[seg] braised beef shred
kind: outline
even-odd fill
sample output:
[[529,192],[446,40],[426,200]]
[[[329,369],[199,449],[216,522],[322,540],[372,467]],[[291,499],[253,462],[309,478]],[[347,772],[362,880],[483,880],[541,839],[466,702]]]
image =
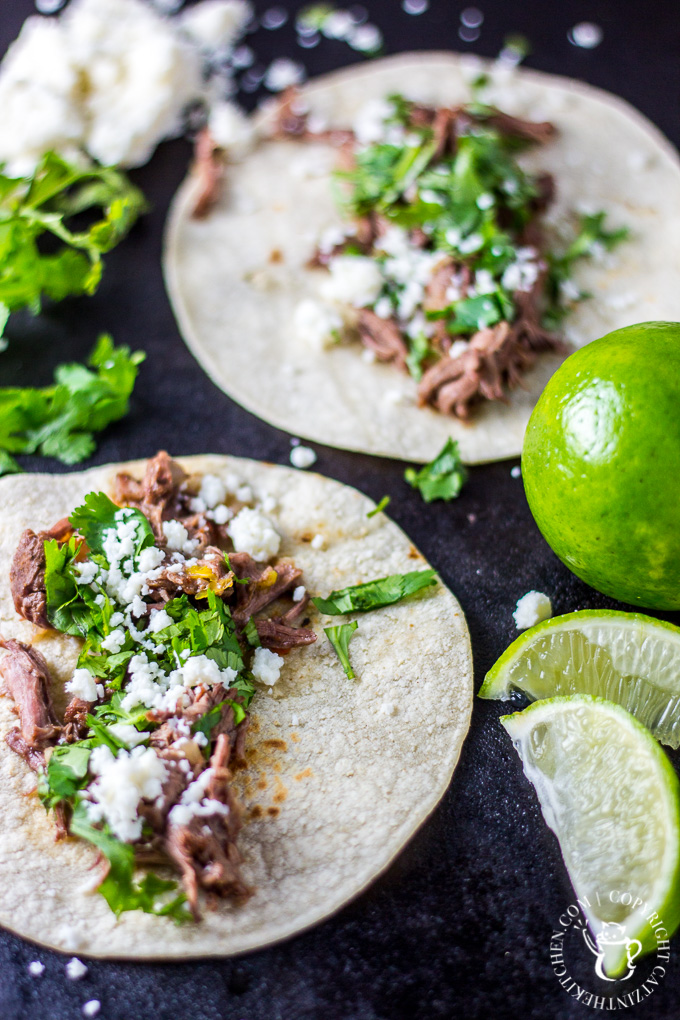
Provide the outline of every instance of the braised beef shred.
[[[139,806],[151,834],[134,847],[141,862],[171,861],[180,872],[191,911],[198,917],[198,891],[244,900],[251,894],[240,873],[241,858],[235,843],[241,826],[241,810],[231,785],[232,769],[245,765],[245,744],[248,716],[238,723],[234,707],[242,703],[238,690],[220,685],[188,691],[189,703],[171,713],[148,712],[149,722],[158,724],[148,741],[168,767],[161,800]],[[150,585],[153,592],[149,615],[183,592],[192,597],[211,587],[229,607],[239,636],[246,647],[244,628],[252,619],[263,646],[285,653],[294,646],[311,644],[317,637],[312,630],[297,625],[304,619],[309,597],[293,602],[292,595],[303,574],[290,560],[283,559],[271,565],[255,561],[246,553],[226,552],[229,545],[226,529],[190,507],[193,498],[186,473],[162,450],[148,462],[141,481],[121,472],[115,478],[114,498],[117,503],[138,508],[150,522],[159,545],[165,545],[164,520],[179,520],[198,543],[195,566],[206,570],[188,572],[183,564],[169,564]],[[59,722],[52,701],[52,680],[46,662],[36,649],[19,641],[1,639],[0,674],[19,715],[19,725],[9,732],[6,743],[36,771],[45,766],[47,748],[85,738],[90,730],[86,719],[91,705],[74,696]],[[25,531],[21,537],[11,567],[12,594],[18,614],[41,628],[50,627],[46,612],[44,539],[65,540],[73,531],[67,520],[44,532]],[[227,813],[195,817],[186,826],[170,822],[169,814],[187,788],[206,768],[206,758],[191,737],[194,722],[219,707],[219,718],[209,735],[211,753],[208,764],[213,771],[205,795],[230,809]],[[68,814],[62,809],[55,813],[58,837],[68,835]]]
[[[503,322],[472,335],[469,349],[453,358],[447,357],[453,339],[443,319],[434,321],[435,330],[430,342],[436,360],[427,362],[419,389],[419,402],[465,420],[481,400],[507,400],[506,391],[520,385],[523,374],[535,363],[538,354],[543,351],[566,352],[566,345],[541,326],[545,279],[542,275],[530,292],[516,292],[513,296],[517,314],[513,323]],[[456,152],[458,135],[473,123],[486,123],[505,135],[539,146],[554,138],[557,129],[549,122],[534,123],[493,108],[432,107],[412,102],[408,115],[413,128],[431,128],[436,146],[430,161],[431,165]],[[293,87],[281,96],[272,136],[310,142],[326,141],[338,147],[342,167],[348,167],[353,157],[355,141],[352,131],[311,131],[306,106],[299,92]],[[356,324],[361,341],[379,361],[391,362],[407,373],[407,342],[396,320],[379,318],[371,309],[361,309]],[[469,266],[445,257],[429,284],[424,307],[430,312],[447,307],[446,291],[455,273],[463,298],[471,282]],[[537,195],[530,207],[532,216],[520,241],[541,251],[543,241],[537,217],[554,198],[554,179],[548,172],[537,178]],[[355,220],[351,242],[353,249],[368,254],[388,224],[384,218],[374,214]],[[308,265],[322,268],[345,249],[344,242],[329,250],[315,252]],[[411,241],[421,248],[428,244],[428,238],[418,226],[409,232]]]

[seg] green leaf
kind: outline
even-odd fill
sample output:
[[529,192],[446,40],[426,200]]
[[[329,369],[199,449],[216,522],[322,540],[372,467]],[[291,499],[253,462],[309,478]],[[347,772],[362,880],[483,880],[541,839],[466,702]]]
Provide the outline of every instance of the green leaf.
[[391,497],[389,495],[385,495],[380,501],[371,511],[367,512],[366,516],[370,518],[385,510],[391,501]]
[[260,647],[261,643],[255,622],[251,617],[247,622],[244,630],[244,634],[249,644],[253,647]]
[[427,357],[431,354],[431,349],[429,341],[423,333],[417,333],[415,336],[409,339],[409,350],[406,357],[406,362],[409,372],[416,382],[419,382],[423,374],[423,363]]
[[72,512],[69,518],[71,524],[85,540],[91,553],[105,556],[104,547],[104,539],[106,532],[117,527],[116,513],[119,521],[124,514],[126,521],[135,521],[136,527],[135,557],[144,549],[154,545],[155,541],[154,535],[148,520],[139,510],[132,508],[121,508],[102,492],[92,492],[87,495],[83,504]]
[[346,674],[349,679],[354,679],[355,675],[349,659],[348,647],[351,639],[358,626],[357,620],[352,622],[343,624],[323,629],[326,635],[333,646]]
[[455,312],[453,320],[449,323],[448,328],[452,334],[470,334],[498,323],[502,318],[502,312],[495,295],[481,295],[459,301],[455,306]]
[[0,450],[0,476],[3,475],[13,473],[21,473],[22,469],[16,461],[10,454],[3,450]]
[[71,833],[95,845],[107,858],[110,866],[107,876],[98,888],[117,917],[125,911],[138,909],[159,916],[171,916],[178,922],[192,920],[191,915],[185,906],[185,896],[181,893],[166,903],[158,903],[159,897],[177,889],[176,882],[163,880],[149,872],[140,883],[134,881],[135,860],[133,847],[117,839],[105,828],[99,829],[90,822],[84,804],[80,802],[75,805],[70,826]]
[[467,472],[460,459],[458,443],[449,438],[440,452],[435,459],[418,471],[412,468],[407,469],[404,476],[406,481],[414,488],[419,490],[425,502],[429,503],[437,499],[448,501],[458,496],[467,477]]
[[399,602],[426,587],[436,584],[435,569],[429,568],[425,570],[393,575],[343,589],[331,592],[327,599],[313,597],[312,601],[319,611],[328,615],[341,615],[354,611],[365,612]]
[[[26,306],[34,315],[40,311],[43,297],[60,300],[69,295],[93,294],[102,276],[102,254],[108,251],[124,237],[140,214],[146,210],[146,203],[140,191],[119,170],[93,165],[71,164],[56,153],[46,153],[30,178],[11,178],[0,172],[0,302],[9,313]],[[87,230],[78,229],[73,217],[84,212],[91,213],[95,218]],[[48,246],[43,243],[45,234],[53,235]]]
[[140,363],[144,358],[142,351],[131,354],[127,347],[114,348],[110,337],[103,335],[99,340],[91,357],[92,370],[77,364],[61,365],[56,369],[54,386],[43,388],[0,388],[0,454],[39,452],[46,456],[53,456],[68,464],[74,464],[91,455],[95,447],[94,434],[126,414]]
[[57,746],[52,750],[42,782],[39,786],[40,797],[47,811],[61,802],[71,800],[85,784],[92,745],[89,740],[69,745]]
[[80,547],[80,542],[76,537],[72,537],[66,542],[61,544],[53,539],[45,541],[44,546],[46,564],[45,573],[46,607],[48,620],[58,631],[77,636],[85,636],[90,628],[89,611],[80,594],[76,581],[70,568]]

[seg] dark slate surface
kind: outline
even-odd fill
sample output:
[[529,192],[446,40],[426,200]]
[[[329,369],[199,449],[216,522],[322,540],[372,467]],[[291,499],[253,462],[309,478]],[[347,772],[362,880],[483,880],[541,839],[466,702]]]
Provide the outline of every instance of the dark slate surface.
[[[436,812],[389,870],[367,892],[325,924],[282,945],[238,959],[156,965],[93,961],[83,982],[65,981],[64,958],[0,931],[0,1020],[65,1020],[79,1017],[85,1000],[99,998],[105,1020],[267,1020],[429,1020],[436,1017],[565,1018],[587,1016],[587,1007],[568,998],[549,966],[550,931],[573,897],[555,840],[542,821],[536,799],[497,720],[504,708],[478,701],[455,779]],[[169,199],[184,174],[189,151],[184,142],[164,144],[150,164],[133,175],[153,201],[153,211],[109,258],[103,284],[96,298],[65,302],[38,321],[12,321],[10,350],[0,357],[0,384],[45,384],[58,361],[84,358],[99,331],[110,330],[116,339],[148,351],[130,416],[103,435],[93,464],[150,455],[161,445],[176,453],[227,452],[287,463],[290,437],[251,417],[210,383],[181,341],[164,293],[160,265],[162,226]],[[533,587],[551,594],[556,612],[617,605],[578,582],[555,558],[534,526],[511,462],[476,468],[457,503],[427,507],[402,483],[403,464],[318,447],[318,470],[360,488],[376,499],[391,493],[391,515],[413,538],[462,601],[472,636],[478,687],[486,670],[515,635],[511,613],[518,597]],[[675,3],[565,0],[557,5],[531,0],[479,0],[485,19],[478,42],[465,46],[457,37],[462,3],[432,0],[428,14],[415,18],[404,13],[398,0],[367,0],[365,5],[384,32],[388,53],[410,48],[461,48],[495,56],[507,32],[523,32],[534,45],[528,66],[582,78],[628,98],[678,142],[680,24]],[[297,48],[291,23],[276,32],[260,30],[249,39],[262,63],[282,53],[303,59],[313,74],[359,59],[342,42],[325,42],[309,52]],[[676,941],[665,981],[647,1003],[629,1008],[629,1013],[659,1020],[678,1016],[680,942]],[[0,16],[0,50],[13,38],[33,5],[27,0],[3,0]],[[567,29],[585,18],[603,25],[605,41],[593,51],[578,50],[567,41]],[[611,994],[611,986],[595,988],[592,957],[573,943],[572,972],[598,994]],[[30,978],[25,967],[36,958],[47,964],[43,978]],[[59,465],[34,459],[26,468],[60,470]]]

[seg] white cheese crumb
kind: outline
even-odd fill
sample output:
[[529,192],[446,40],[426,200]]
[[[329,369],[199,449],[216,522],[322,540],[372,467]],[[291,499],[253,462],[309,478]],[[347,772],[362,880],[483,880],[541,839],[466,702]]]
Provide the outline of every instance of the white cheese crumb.
[[273,92],[280,92],[290,87],[301,83],[306,77],[305,67],[300,63],[286,58],[277,58],[272,62],[267,70],[264,80],[265,87]]
[[90,1019],[95,1017],[100,1013],[101,1007],[100,1001],[96,999],[93,999],[86,1002],[82,1007],[82,1012],[83,1016]]
[[255,649],[253,661],[251,668],[252,673],[255,679],[269,686],[273,686],[279,680],[281,668],[284,662],[283,657],[264,647],[260,647]]
[[302,600],[305,596],[306,590],[304,585],[300,585],[295,588],[292,595],[293,602],[298,602]]
[[178,520],[171,520],[162,522],[163,533],[166,539],[168,550],[181,552],[188,556],[192,555],[198,547],[199,541],[195,539],[189,539],[187,530]]
[[265,513],[269,513],[275,510],[277,506],[277,502],[276,498],[270,495],[265,495],[262,501],[262,509]]
[[392,702],[383,702],[380,706],[380,714],[390,716],[394,716],[397,712],[397,706]]
[[28,964],[27,969],[30,975],[34,977],[38,977],[42,975],[45,970],[45,965],[39,961],[34,961]]
[[290,461],[293,466],[300,469],[305,469],[316,463],[317,456],[312,448],[300,445],[293,448],[290,453]]
[[326,544],[324,535],[319,534],[315,535],[310,544],[312,549],[317,550],[323,550]]
[[224,525],[230,520],[233,515],[233,511],[224,504],[220,504],[213,510],[207,511],[206,516],[218,525]]
[[[207,767],[187,788],[183,793],[180,802],[173,807],[169,815],[170,824],[183,825],[189,824],[194,817],[201,816],[207,817],[213,815],[220,814],[225,816],[229,814],[229,807],[220,801],[205,797],[207,788],[214,776],[214,770]],[[195,734],[194,740],[199,735]]]
[[370,364],[376,362],[376,355],[375,351],[369,348],[364,348],[361,353],[362,360],[365,362]]
[[116,654],[121,651],[122,647],[125,642],[126,634],[124,630],[120,629],[114,629],[101,641],[101,647],[112,654]]
[[252,488],[248,485],[244,484],[237,489],[235,494],[237,499],[241,502],[246,503],[252,502],[254,498]]
[[149,619],[148,630],[152,633],[156,633],[161,630],[172,625],[173,621],[172,619],[165,609],[160,609],[152,612]]
[[449,356],[452,358],[457,358],[462,354],[469,350],[469,342],[464,340],[455,340],[452,344],[449,350]]
[[532,590],[518,600],[516,609],[513,615],[517,630],[525,630],[552,616],[552,605],[549,597],[543,593]]
[[217,145],[226,152],[230,162],[240,162],[249,154],[255,142],[255,132],[251,121],[233,102],[224,101],[214,103],[211,109],[208,121],[208,128],[212,138]]
[[521,478],[521,466],[516,465],[512,467],[510,474],[512,478]]
[[204,0],[183,12],[179,19],[180,26],[196,45],[208,53],[229,48],[241,33],[251,15],[251,7],[240,0]]
[[145,742],[150,737],[150,732],[139,732],[134,725],[123,723],[117,723],[108,725],[108,729],[114,738],[122,743],[128,748],[133,748]]
[[227,487],[225,481],[217,475],[211,474],[205,474],[202,479],[199,494],[199,499],[203,501],[203,505],[202,510],[215,508],[219,504],[223,504],[227,494]]
[[339,255],[329,260],[328,267],[330,274],[323,282],[320,288],[321,295],[324,299],[352,305],[358,308],[372,305],[377,299],[383,286],[383,278],[379,265],[374,259],[364,256]]
[[265,561],[275,556],[278,552],[281,540],[268,517],[253,508],[243,508],[228,525],[227,531],[233,543],[236,552],[246,552],[258,561]]
[[97,564],[92,561],[86,561],[84,562],[74,564],[76,570],[78,571],[80,584],[91,584],[94,580],[98,570]]
[[159,567],[165,558],[164,552],[155,546],[150,546],[140,552],[138,559],[139,572],[146,573]]
[[211,687],[220,683],[228,689],[236,678],[236,671],[230,667],[220,669],[217,663],[206,655],[202,654],[188,657],[179,672],[181,676],[181,681],[185,688],[192,688],[201,685]]
[[88,769],[99,778],[87,789],[90,800],[85,803],[90,821],[106,821],[115,836],[128,843],[141,837],[142,820],[138,815],[138,806],[141,799],[154,800],[161,796],[163,783],[167,776],[167,767],[152,748],[135,747],[131,752],[121,749],[115,758],[108,746],[100,745],[91,752]]
[[76,981],[82,979],[88,972],[88,967],[80,960],[75,957],[69,960],[65,966],[66,977],[70,980]]
[[330,307],[312,299],[307,298],[299,302],[295,309],[293,317],[293,325],[296,335],[312,350],[321,351],[334,345],[338,335],[343,326],[342,318]]
[[88,702],[95,702],[103,693],[103,686],[96,683],[95,679],[88,669],[83,668],[79,668],[74,671],[72,679],[66,682],[65,687],[66,691],[76,697]]

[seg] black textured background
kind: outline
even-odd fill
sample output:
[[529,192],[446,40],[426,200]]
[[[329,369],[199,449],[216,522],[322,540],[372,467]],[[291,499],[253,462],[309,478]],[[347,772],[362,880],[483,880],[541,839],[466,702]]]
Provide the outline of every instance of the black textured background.
[[[454,780],[440,806],[386,874],[361,897],[324,924],[277,947],[237,959],[155,965],[92,961],[86,979],[75,984],[64,979],[64,958],[0,931],[0,1020],[64,1020],[78,1017],[86,999],[99,998],[105,1020],[429,1020],[433,1018],[586,1018],[588,1008],[569,999],[550,969],[548,945],[552,927],[573,897],[555,839],[543,823],[536,800],[497,718],[505,709],[497,703],[476,702],[470,731]],[[107,261],[103,283],[95,298],[62,302],[37,321],[12,320],[10,349],[0,356],[0,385],[45,385],[58,361],[85,358],[99,331],[110,330],[116,340],[147,350],[130,416],[103,434],[92,464],[150,455],[161,445],[175,453],[224,452],[287,463],[291,438],[252,417],[214,387],[182,344],[164,293],[160,265],[162,227],[169,199],[184,175],[190,148],[179,140],[162,146],[149,165],[132,174],[153,202],[153,210]],[[379,498],[391,493],[390,514],[413,538],[459,598],[470,622],[477,682],[515,635],[511,613],[518,598],[531,587],[551,594],[555,612],[617,605],[578,582],[556,559],[537,532],[524,499],[521,481],[509,475],[515,461],[476,468],[458,501],[426,507],[402,481],[403,464],[319,447],[317,469]],[[582,78],[626,97],[658,124],[676,144],[680,141],[680,20],[676,3],[611,0],[478,0],[485,17],[479,41],[463,45],[457,35],[464,2],[431,0],[429,12],[417,18],[404,13],[398,0],[363,0],[373,21],[383,29],[386,53],[415,48],[468,49],[493,57],[508,32],[523,32],[533,44],[527,66]],[[296,46],[292,21],[276,32],[260,30],[248,39],[264,65],[275,55],[291,55],[315,74],[360,59],[343,43],[326,41],[309,52]],[[627,1012],[659,1020],[680,1015],[680,941],[676,940],[665,982],[646,1003]],[[33,9],[29,0],[0,0],[0,52]],[[585,19],[602,25],[605,39],[596,50],[579,50],[568,42],[567,29]],[[30,978],[25,967],[36,958],[47,964],[43,978]],[[593,958],[583,951],[576,965],[586,979],[592,974]],[[32,459],[26,469],[62,470],[58,464]],[[271,4],[257,2],[260,14]]]

